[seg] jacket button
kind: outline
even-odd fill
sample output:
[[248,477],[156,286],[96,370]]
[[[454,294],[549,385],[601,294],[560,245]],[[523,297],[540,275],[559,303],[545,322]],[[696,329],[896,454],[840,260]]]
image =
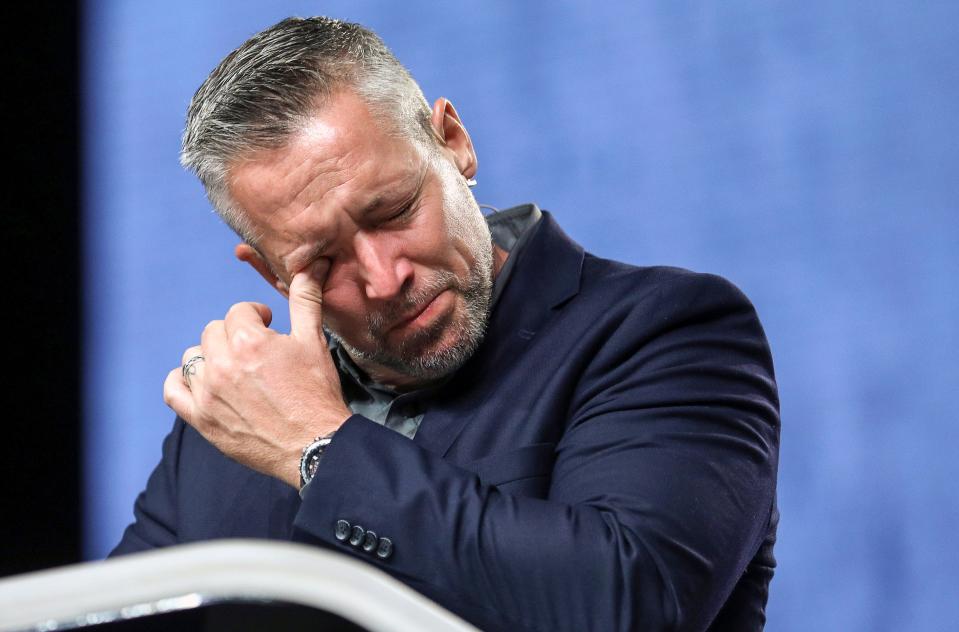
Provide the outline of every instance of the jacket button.
[[360,545],[363,541],[365,534],[365,529],[359,525],[353,526],[349,540],[350,544],[355,547]]
[[337,520],[335,528],[335,538],[339,541],[345,541],[349,537],[351,526],[349,522],[345,520]]
[[376,533],[368,530],[365,535],[362,544],[362,549],[366,552],[373,552],[377,548],[378,538]]
[[393,542],[388,538],[384,537],[379,539],[378,546],[376,550],[376,555],[380,558],[385,560],[390,557],[393,551]]

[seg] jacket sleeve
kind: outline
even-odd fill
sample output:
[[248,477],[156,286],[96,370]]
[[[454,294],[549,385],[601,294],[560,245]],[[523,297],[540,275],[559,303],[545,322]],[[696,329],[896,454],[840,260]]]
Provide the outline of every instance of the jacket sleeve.
[[[635,309],[604,328],[616,344],[600,345],[583,370],[566,419],[555,420],[566,429],[558,446],[547,499],[513,496],[484,484],[478,477],[361,416],[350,417],[331,444],[295,520],[295,537],[365,558],[485,629],[600,630],[697,630],[706,628],[734,587],[764,537],[774,500],[779,425],[777,396],[768,345],[752,306],[734,286],[716,276],[688,275],[663,292],[653,319],[648,309]],[[392,540],[392,556],[382,560],[335,538],[337,520],[360,525]]]
[[172,430],[164,440],[161,460],[152,473],[145,489],[138,496],[134,505],[134,522],[127,527],[119,543],[110,553],[111,557],[177,544],[176,486],[178,465],[185,423],[177,416]]

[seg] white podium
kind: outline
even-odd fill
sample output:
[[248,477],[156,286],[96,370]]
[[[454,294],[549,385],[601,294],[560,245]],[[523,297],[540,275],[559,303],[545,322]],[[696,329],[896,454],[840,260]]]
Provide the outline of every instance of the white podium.
[[223,603],[279,603],[305,606],[336,615],[370,632],[476,631],[476,628],[376,568],[342,555],[302,545],[258,540],[224,540],[207,543],[186,545],[0,579],[0,628],[1,632],[30,630],[43,631],[116,626],[116,622],[142,620]]

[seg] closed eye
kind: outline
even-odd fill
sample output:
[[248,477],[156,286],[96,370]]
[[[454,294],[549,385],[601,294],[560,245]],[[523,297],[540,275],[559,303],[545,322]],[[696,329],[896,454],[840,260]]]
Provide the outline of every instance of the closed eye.
[[411,203],[411,204],[405,206],[398,212],[392,215],[386,219],[386,222],[396,222],[406,218],[412,214],[414,209],[415,204]]

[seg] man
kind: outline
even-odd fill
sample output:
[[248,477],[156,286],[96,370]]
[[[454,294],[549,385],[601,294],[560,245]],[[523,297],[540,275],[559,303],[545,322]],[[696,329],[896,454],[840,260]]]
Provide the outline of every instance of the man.
[[210,322],[165,382],[165,400],[179,415],[159,465],[136,503],[135,516],[115,554],[223,536],[293,539],[365,559],[480,627],[492,630],[761,630],[776,528],[775,492],[779,423],[771,358],[759,321],[745,296],[718,277],[667,268],[637,268],[593,257],[564,235],[550,215],[528,204],[485,221],[469,190],[478,162],[469,137],[452,104],[440,97],[430,109],[416,84],[375,35],[357,25],[318,18],[286,20],[250,39],[216,68],[190,103],[182,161],[199,175],[215,208],[244,239],[235,252],[290,300],[291,333],[270,331],[270,310],[259,303],[237,303],[221,321]]

